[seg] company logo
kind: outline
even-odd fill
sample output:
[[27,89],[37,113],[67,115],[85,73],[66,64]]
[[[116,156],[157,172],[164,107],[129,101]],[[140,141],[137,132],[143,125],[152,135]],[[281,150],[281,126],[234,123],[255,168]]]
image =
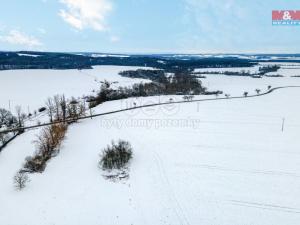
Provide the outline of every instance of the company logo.
[[290,26],[296,25],[300,25],[300,10],[273,10],[272,13],[272,24],[275,25],[292,25]]

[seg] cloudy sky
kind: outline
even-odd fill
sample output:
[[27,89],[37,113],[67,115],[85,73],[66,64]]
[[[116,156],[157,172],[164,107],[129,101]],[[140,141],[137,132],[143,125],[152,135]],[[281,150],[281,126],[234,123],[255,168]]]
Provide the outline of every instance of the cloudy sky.
[[300,10],[300,0],[253,0],[249,1],[243,0],[26,0],[2,0],[0,11],[0,50],[27,50],[77,52],[104,52],[137,53],[300,53],[300,26],[272,26],[271,17],[272,10]]

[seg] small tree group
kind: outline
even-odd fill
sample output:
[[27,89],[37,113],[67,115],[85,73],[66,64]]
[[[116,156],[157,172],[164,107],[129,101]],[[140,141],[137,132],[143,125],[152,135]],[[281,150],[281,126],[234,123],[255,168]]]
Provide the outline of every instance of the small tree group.
[[55,124],[50,126],[43,128],[41,134],[37,136],[37,140],[35,141],[37,149],[35,156],[31,157],[27,157],[24,165],[24,169],[28,172],[43,172],[46,166],[46,162],[49,160],[58,153],[61,144],[65,136],[66,131],[68,127],[64,124]]
[[[10,111],[6,110],[7,109],[0,108],[0,131],[3,130],[19,127],[23,124],[23,115],[22,117],[20,112],[20,117],[19,119],[13,115]],[[15,132],[11,132],[7,133],[0,133],[0,147],[5,145],[15,134]],[[22,122],[19,122],[20,121]]]
[[5,109],[1,108],[0,109],[0,128],[4,126],[6,127],[10,127],[14,125],[15,123],[16,125],[17,119],[15,116],[13,116],[11,112]]
[[[164,94],[166,95],[175,94],[186,95],[190,95],[205,94],[207,89],[203,87],[201,81],[190,74],[189,71],[179,71],[178,69],[172,77],[168,77],[163,73],[159,72],[159,75],[151,82],[134,84],[133,86],[129,87],[120,87],[117,89],[112,88],[110,82],[106,81],[102,82],[101,88],[95,97],[89,99],[93,100],[89,103],[89,107],[92,108],[102,103],[107,101],[125,99],[131,97],[135,97],[152,96]],[[147,77],[148,72],[142,70],[137,71],[125,71],[120,73],[121,75],[130,76],[135,76],[139,77],[143,76]],[[142,75],[144,71],[147,75]]]
[[116,143],[112,142],[111,146],[107,146],[103,151],[103,152],[100,157],[99,166],[104,170],[121,169],[125,167],[129,162],[132,158],[132,148],[129,142],[121,140],[120,140]]

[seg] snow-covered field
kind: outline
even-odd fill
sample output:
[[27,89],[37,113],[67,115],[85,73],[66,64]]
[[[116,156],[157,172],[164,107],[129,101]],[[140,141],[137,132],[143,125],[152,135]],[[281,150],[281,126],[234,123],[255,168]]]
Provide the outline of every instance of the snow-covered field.
[[242,95],[244,91],[254,94],[256,89],[260,89],[264,92],[269,85],[274,87],[278,86],[299,85],[300,83],[300,77],[291,77],[294,76],[300,75],[300,63],[261,63],[257,66],[253,67],[223,68],[196,69],[195,71],[200,72],[223,72],[227,71],[232,72],[250,71],[252,73],[258,72],[259,67],[263,66],[274,65],[279,65],[282,67],[276,72],[271,72],[266,75],[281,75],[284,77],[267,77],[257,78],[237,76],[229,76],[217,74],[218,75],[207,74],[205,79],[201,79],[205,87],[212,91],[215,90],[220,90],[233,96],[238,96]]
[[221,90],[225,93],[227,93],[233,96],[241,96],[245,90],[251,94],[255,94],[255,89],[260,89],[265,92],[270,84],[272,87],[284,86],[295,85],[300,85],[300,78],[294,77],[270,77],[256,78],[236,76],[216,75],[211,75],[210,77],[208,74],[206,79],[201,79],[202,83],[206,87],[210,90]]
[[[28,131],[10,144],[0,154],[0,224],[11,225],[89,224],[122,225],[130,224],[215,225],[298,225],[300,220],[300,141],[299,136],[300,124],[299,109],[300,88],[291,88],[276,91],[268,95],[256,98],[214,101],[147,108],[86,120],[70,126],[60,154],[51,160],[43,174],[30,175],[31,181],[23,191],[16,191],[13,186],[13,176],[21,167],[26,156],[33,154],[35,150],[32,142],[39,130]],[[134,150],[134,156],[130,168],[130,179],[115,183],[103,178],[101,170],[96,166],[102,149],[113,140],[124,139],[130,141]],[[255,79],[244,77],[209,76],[202,81],[212,90],[218,89],[235,96],[247,91],[254,94],[256,88],[266,89],[268,85],[277,86],[300,85],[300,79],[288,77]],[[167,101],[171,96],[163,96],[108,102],[96,108],[96,112],[105,112],[130,106],[134,100],[139,105]],[[45,93],[52,92],[53,86],[44,86]],[[74,81],[74,85],[85,94],[85,89]],[[62,90],[67,90],[68,84],[60,83]],[[19,92],[20,98],[25,98],[27,93]],[[282,121],[285,117],[285,127],[282,133]],[[33,88],[28,81],[27,88]]]
[[278,65],[281,67],[277,72],[271,72],[266,74],[269,75],[277,75],[288,76],[300,75],[300,63],[293,63],[289,62],[283,63],[274,63],[266,62],[262,62],[257,65],[252,67],[240,67],[220,68],[205,68],[195,69],[194,72],[199,72],[203,73],[207,72],[211,73],[216,72],[216,73],[229,72],[248,72],[251,74],[255,74],[259,72],[259,68],[263,66],[267,66]]
[[0,107],[9,108],[9,103],[12,110],[14,109],[16,105],[21,105],[26,112],[29,106],[30,110],[35,110],[43,106],[48,97],[52,97],[57,94],[65,94],[67,98],[74,97],[81,97],[85,95],[93,94],[93,90],[97,92],[101,85],[100,81],[107,80],[111,82],[117,82],[116,86],[129,86],[135,83],[144,82],[150,82],[142,79],[132,79],[123,77],[117,74],[121,71],[126,70],[135,70],[140,67],[110,66],[97,66],[93,69],[87,70],[18,70],[0,71],[0,82],[1,86],[0,103]]

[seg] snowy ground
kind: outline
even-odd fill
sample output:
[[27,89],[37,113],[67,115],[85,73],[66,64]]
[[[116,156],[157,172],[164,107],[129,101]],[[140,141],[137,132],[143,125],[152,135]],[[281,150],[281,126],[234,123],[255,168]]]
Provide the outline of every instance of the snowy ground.
[[248,72],[251,74],[256,74],[259,72],[259,68],[263,66],[278,65],[281,67],[277,72],[271,72],[266,74],[269,75],[281,75],[285,76],[300,75],[300,63],[292,63],[288,62],[284,63],[266,63],[262,62],[257,65],[252,67],[243,67],[223,68],[203,68],[193,70],[196,72],[201,72],[203,73],[208,72],[212,73],[214,72],[218,73],[223,72]]
[[202,83],[206,87],[210,90],[220,90],[226,93],[231,94],[231,96],[241,96],[245,90],[251,94],[255,94],[255,89],[261,89],[262,92],[266,91],[268,86],[270,85],[273,87],[281,86],[296,85],[300,85],[300,78],[294,77],[270,77],[256,78],[236,76],[214,75],[207,75],[207,79],[201,79]]
[[118,82],[115,86],[127,86],[141,82],[150,82],[142,79],[132,79],[123,77],[117,74],[121,71],[126,70],[135,70],[140,67],[109,66],[97,66],[94,69],[86,70],[18,70],[0,71],[0,82],[1,86],[0,103],[0,107],[9,109],[9,100],[13,112],[16,105],[21,105],[27,113],[28,108],[32,111],[44,106],[46,99],[57,94],[64,94],[68,97],[81,97],[85,95],[93,94],[93,90],[98,91],[101,84],[100,81],[107,80],[111,82]]
[[261,89],[261,91],[265,91],[268,86],[270,85],[274,87],[279,86],[296,85],[300,85],[300,77],[291,77],[294,76],[300,75],[300,63],[260,63],[258,66],[246,68],[219,68],[199,69],[195,70],[197,71],[224,72],[224,71],[239,72],[243,70],[249,70],[253,73],[258,72],[258,68],[261,66],[273,65],[276,64],[282,67],[276,72],[268,73],[268,75],[275,75],[279,74],[285,77],[269,77],[257,78],[237,76],[229,76],[217,74],[215,75],[209,74],[205,75],[207,79],[201,79],[205,87],[212,91],[216,90],[220,90],[233,96],[238,96],[242,95],[244,91],[254,94],[256,89]]
[[[32,142],[39,130],[33,130],[25,133],[12,142],[0,155],[0,224],[10,225],[87,224],[124,225],[128,224],[215,225],[298,225],[300,220],[300,141],[299,136],[300,124],[299,109],[300,88],[279,90],[266,96],[254,98],[216,101],[155,107],[86,120],[70,126],[63,146],[59,155],[50,161],[44,174],[30,175],[31,182],[22,192],[14,191],[12,177],[21,167],[25,157],[34,153],[34,146]],[[103,178],[97,164],[102,147],[119,138],[130,141],[134,149],[134,157],[130,167],[130,179],[115,184]],[[300,85],[300,78],[269,78],[257,79],[240,77],[210,76],[202,82],[209,82],[209,88],[224,90],[232,95],[242,95],[243,91],[249,90],[254,93],[255,88],[265,89],[267,85],[277,86],[292,85]],[[154,97],[108,102],[96,108],[95,112],[103,112],[126,107],[134,101],[141,105],[159,101],[168,101],[170,97]],[[285,129],[282,133],[282,118],[285,118]]]

